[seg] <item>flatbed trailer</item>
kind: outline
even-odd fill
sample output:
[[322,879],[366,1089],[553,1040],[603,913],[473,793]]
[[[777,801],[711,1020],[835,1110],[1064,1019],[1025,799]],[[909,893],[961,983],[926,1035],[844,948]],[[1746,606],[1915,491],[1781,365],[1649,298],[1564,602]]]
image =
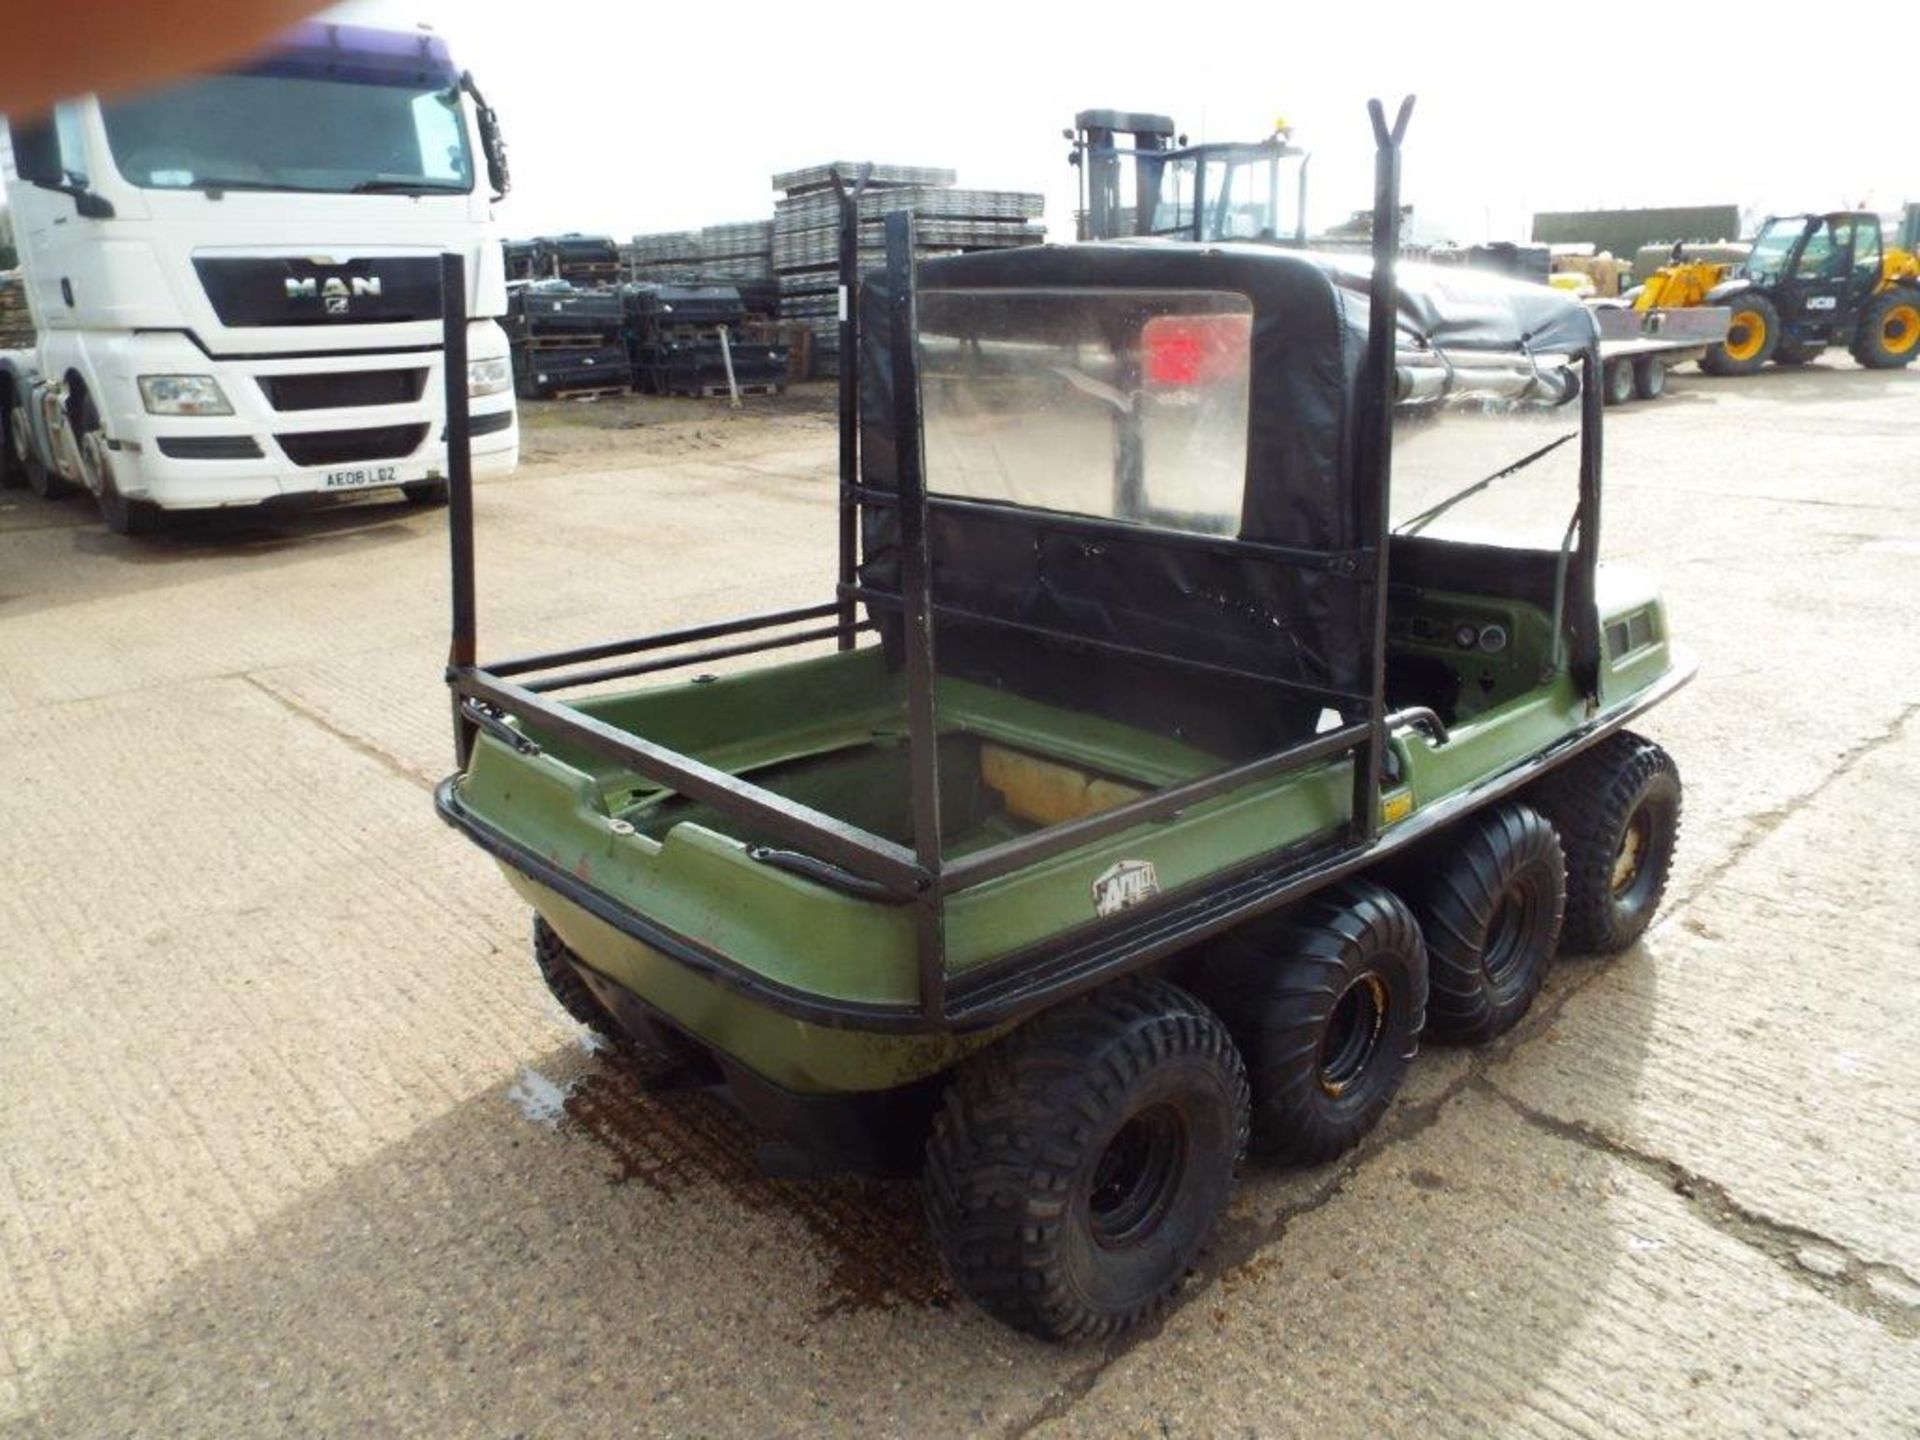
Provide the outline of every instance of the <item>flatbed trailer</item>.
[[1621,404],[1633,399],[1658,399],[1665,391],[1666,371],[1681,364],[1699,361],[1712,346],[1726,340],[1732,311],[1722,306],[1639,310],[1616,300],[1590,303],[1600,334],[1603,392],[1606,404]]

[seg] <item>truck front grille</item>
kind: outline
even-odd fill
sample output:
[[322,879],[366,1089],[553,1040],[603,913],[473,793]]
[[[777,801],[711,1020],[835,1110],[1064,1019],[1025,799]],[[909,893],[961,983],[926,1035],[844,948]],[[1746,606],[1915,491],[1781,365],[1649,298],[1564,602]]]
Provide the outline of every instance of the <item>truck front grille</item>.
[[315,258],[198,256],[192,262],[221,325],[229,327],[323,326],[438,321],[442,310],[437,256],[392,256],[366,257],[332,263]]
[[290,460],[297,465],[308,466],[365,462],[400,458],[415,452],[428,432],[427,423],[275,435],[276,439]]
[[417,403],[424,392],[427,370],[422,368],[354,372],[261,376],[258,381],[270,404],[278,411],[292,411]]

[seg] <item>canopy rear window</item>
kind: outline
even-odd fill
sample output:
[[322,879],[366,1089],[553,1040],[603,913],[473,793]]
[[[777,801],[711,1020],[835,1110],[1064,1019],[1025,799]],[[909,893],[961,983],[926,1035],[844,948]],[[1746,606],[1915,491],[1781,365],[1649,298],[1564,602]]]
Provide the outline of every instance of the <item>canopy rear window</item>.
[[1253,311],[1247,296],[1227,291],[1067,288],[983,290],[927,289],[919,295],[919,335],[927,484],[929,492],[1216,535],[1238,534],[1245,492]]

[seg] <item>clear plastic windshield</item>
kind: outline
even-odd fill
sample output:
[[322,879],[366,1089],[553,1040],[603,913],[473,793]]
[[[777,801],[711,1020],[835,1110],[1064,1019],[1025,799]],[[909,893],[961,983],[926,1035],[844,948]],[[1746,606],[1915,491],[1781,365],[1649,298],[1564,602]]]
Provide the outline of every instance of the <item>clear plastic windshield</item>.
[[1246,296],[1225,292],[1075,289],[931,290],[918,296],[927,483],[929,492],[1210,534],[1231,535],[1239,531],[1246,475],[1252,308]]
[[1394,532],[1511,548],[1557,550],[1563,545],[1578,497],[1582,419],[1578,370],[1570,357],[1545,357],[1533,363],[1492,357],[1484,365],[1402,367],[1400,385],[1403,400],[1396,406],[1390,511]]

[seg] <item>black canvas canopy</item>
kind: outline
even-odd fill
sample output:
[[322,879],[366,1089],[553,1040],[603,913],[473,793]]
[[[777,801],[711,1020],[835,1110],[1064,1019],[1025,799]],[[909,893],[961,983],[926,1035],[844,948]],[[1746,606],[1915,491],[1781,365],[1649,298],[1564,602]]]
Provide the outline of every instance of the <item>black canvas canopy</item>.
[[[942,500],[938,465],[928,466],[930,547],[941,668],[1052,700],[1100,698],[1108,713],[1233,754],[1298,736],[1325,704],[1362,704],[1369,684],[1373,582],[1378,570],[1360,478],[1371,263],[1364,257],[1292,252],[1265,246],[1124,241],[960,256],[923,263],[920,291],[1083,290],[1234,291],[1252,305],[1245,487],[1236,537],[1199,537],[1016,506]],[[1598,344],[1587,309],[1556,292],[1484,273],[1398,266],[1398,354],[1411,365],[1510,357],[1515,366],[1563,365]],[[884,276],[864,286],[861,377],[863,482],[871,492],[895,491],[897,436]],[[864,507],[862,583],[874,591],[899,592],[898,513],[885,504]],[[1218,675],[1173,677],[1147,660],[1088,662],[1071,636],[1217,667]],[[884,637],[897,635],[897,615],[875,610]],[[1055,640],[1010,641],[1009,625]]]

